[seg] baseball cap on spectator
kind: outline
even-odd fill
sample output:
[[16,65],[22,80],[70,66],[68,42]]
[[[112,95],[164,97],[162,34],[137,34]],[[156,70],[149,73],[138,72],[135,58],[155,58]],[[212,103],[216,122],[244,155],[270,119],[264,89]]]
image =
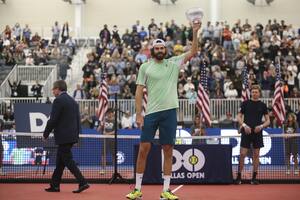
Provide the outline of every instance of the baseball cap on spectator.
[[165,41],[161,39],[155,39],[152,43],[152,47],[154,47],[158,45],[163,45],[165,48],[166,44],[165,46]]

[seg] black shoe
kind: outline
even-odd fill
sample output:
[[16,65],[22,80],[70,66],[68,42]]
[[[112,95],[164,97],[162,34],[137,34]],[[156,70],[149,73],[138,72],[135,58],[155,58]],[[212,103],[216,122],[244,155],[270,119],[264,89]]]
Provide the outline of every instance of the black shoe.
[[55,187],[51,186],[50,187],[45,189],[46,192],[60,192],[60,188],[59,187]]
[[259,183],[260,182],[256,179],[252,179],[251,182],[252,185],[258,185]]
[[87,183],[85,184],[81,186],[80,185],[78,189],[73,191],[73,193],[80,193],[85,190],[89,188],[91,186]]
[[234,180],[234,184],[236,185],[240,185],[242,182],[241,183],[241,178],[236,178],[238,179]]

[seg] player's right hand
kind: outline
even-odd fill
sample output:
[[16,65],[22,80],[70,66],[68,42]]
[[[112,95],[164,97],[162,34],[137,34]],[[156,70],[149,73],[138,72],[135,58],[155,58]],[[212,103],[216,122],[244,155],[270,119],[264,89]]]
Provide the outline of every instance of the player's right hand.
[[247,134],[251,134],[251,128],[250,127],[246,125],[247,126],[244,126],[245,133]]
[[142,114],[136,114],[136,121],[138,128],[140,128],[141,129],[144,124],[144,118]]

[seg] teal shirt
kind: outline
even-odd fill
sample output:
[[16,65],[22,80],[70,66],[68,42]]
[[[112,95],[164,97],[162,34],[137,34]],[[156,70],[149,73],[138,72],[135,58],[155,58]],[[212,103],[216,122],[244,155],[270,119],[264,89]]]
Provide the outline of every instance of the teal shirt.
[[178,108],[179,104],[178,105],[177,85],[180,67],[183,63],[186,54],[181,55],[172,57],[168,59],[164,59],[163,62],[159,63],[156,62],[152,59],[145,63],[141,65],[138,75],[136,84],[146,86],[147,91],[148,95],[148,102],[146,107],[146,111],[145,115],[169,109]]

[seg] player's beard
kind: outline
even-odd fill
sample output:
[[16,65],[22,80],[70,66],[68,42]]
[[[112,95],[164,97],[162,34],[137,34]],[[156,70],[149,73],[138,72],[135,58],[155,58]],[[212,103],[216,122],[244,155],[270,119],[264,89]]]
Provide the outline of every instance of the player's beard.
[[163,52],[156,52],[158,53],[154,53],[153,56],[155,59],[159,60],[163,60],[166,56],[166,52],[162,53]]

